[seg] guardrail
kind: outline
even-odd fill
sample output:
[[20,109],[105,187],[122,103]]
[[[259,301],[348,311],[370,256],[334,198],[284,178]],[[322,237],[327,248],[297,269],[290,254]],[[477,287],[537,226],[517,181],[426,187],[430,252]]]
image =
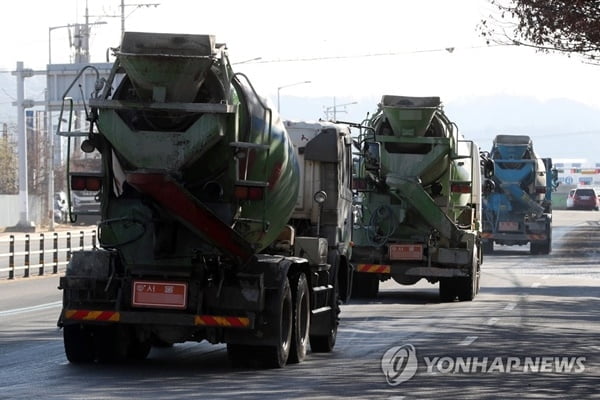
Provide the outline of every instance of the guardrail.
[[22,277],[26,278],[34,275],[42,276],[48,273],[58,274],[62,266],[66,266],[70,260],[73,251],[94,249],[97,244],[96,230],[91,230],[74,232],[70,231],[62,232],[50,232],[35,234],[29,234],[11,235],[0,238],[0,251],[7,251],[0,254],[0,279],[15,279],[15,274],[22,271]]

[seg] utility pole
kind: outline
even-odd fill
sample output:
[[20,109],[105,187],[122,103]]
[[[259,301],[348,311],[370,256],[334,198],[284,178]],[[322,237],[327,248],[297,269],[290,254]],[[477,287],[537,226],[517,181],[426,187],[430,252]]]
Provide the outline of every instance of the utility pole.
[[[333,114],[333,121],[337,121],[337,112],[347,112],[346,110],[346,106],[350,105],[357,104],[357,101],[343,104],[336,104],[336,97],[333,97],[333,106],[328,106],[324,107],[325,112],[326,120],[329,121],[329,113],[332,112]],[[338,111],[339,106],[340,107],[344,107],[344,109]]]
[[145,7],[156,7],[160,5],[160,3],[151,3],[129,4],[125,4],[125,0],[121,0],[121,6],[120,4],[121,12],[121,33],[122,35],[125,31],[125,19],[129,16],[125,16],[125,7],[135,7],[134,9],[129,15],[138,8]]
[[18,154],[19,158],[18,163],[20,212],[18,224],[14,227],[15,231],[31,232],[35,231],[35,224],[29,218],[28,184],[27,147],[27,139],[25,129],[25,109],[33,107],[33,101],[24,99],[24,82],[25,78],[34,76],[32,69],[25,69],[22,61],[18,61],[16,69],[12,74],[16,76],[17,80],[17,100],[15,105],[17,106],[17,124],[18,146]]

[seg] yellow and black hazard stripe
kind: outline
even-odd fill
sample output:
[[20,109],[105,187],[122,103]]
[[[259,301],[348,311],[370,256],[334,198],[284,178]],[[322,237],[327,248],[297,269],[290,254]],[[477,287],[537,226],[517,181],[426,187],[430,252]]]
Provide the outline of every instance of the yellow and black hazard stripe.
[[203,326],[220,327],[245,328],[250,326],[250,319],[246,317],[224,316],[202,315],[196,315],[194,321],[195,325]]
[[390,273],[391,268],[390,265],[374,264],[358,264],[356,267],[357,272],[366,273]]
[[74,310],[70,309],[64,311],[64,315],[65,319],[75,320],[90,321],[96,321],[119,322],[120,320],[120,313],[115,311],[88,310]]

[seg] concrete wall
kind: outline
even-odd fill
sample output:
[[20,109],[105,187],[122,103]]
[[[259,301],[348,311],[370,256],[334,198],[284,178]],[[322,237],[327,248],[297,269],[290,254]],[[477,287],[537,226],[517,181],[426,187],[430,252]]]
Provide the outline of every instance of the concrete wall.
[[[0,228],[4,228],[14,226],[19,222],[21,205],[19,195],[0,195]],[[35,223],[36,226],[41,226],[43,222],[47,223],[48,221],[41,219],[45,212],[41,209],[43,204],[41,197],[30,195],[29,198],[29,220]]]

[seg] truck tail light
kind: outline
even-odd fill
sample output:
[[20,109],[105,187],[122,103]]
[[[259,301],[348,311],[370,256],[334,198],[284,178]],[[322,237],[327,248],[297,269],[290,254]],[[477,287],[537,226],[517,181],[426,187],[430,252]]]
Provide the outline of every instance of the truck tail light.
[[454,193],[459,193],[463,194],[467,193],[471,193],[471,184],[469,183],[455,183],[451,184],[451,192]]
[[100,176],[73,175],[71,177],[71,190],[84,190],[96,192],[100,190],[102,185],[102,180]]
[[535,191],[537,195],[538,194],[545,194],[546,192],[546,187],[536,187]]
[[366,178],[358,178],[354,177],[352,181],[352,189],[360,191],[363,190],[367,190],[368,187]]
[[236,185],[234,192],[235,197],[239,200],[251,200],[255,201],[258,200],[262,200],[264,196],[264,187],[254,186],[248,186]]

